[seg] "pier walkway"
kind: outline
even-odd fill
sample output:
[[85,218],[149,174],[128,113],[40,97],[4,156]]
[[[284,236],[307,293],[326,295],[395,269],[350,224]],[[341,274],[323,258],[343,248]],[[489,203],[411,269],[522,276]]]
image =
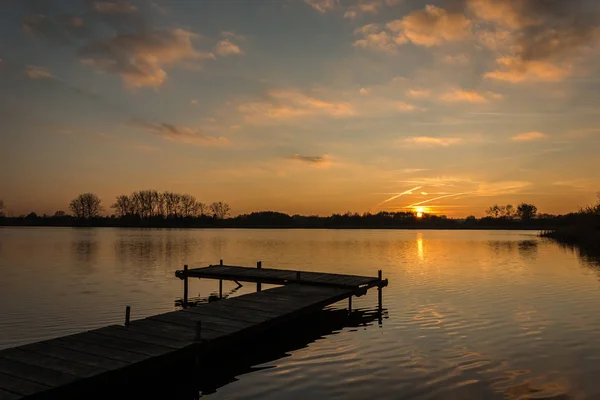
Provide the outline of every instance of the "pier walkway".
[[[316,311],[342,300],[349,299],[350,309],[352,296],[362,296],[369,288],[378,287],[381,309],[381,290],[388,282],[380,277],[368,277],[259,268],[257,268],[218,265],[177,271],[175,275],[184,281],[184,306],[187,302],[188,278],[200,278],[219,279],[222,298],[222,280],[257,282],[257,292],[191,307],[132,321],[128,321],[128,310],[125,325],[115,325],[0,351],[0,400],[69,397],[88,392],[94,388],[126,381],[129,374],[142,374],[146,371],[186,363],[202,363],[202,355],[205,350],[218,351],[220,346],[230,346],[304,314]],[[261,291],[261,283],[283,285],[283,286]]]

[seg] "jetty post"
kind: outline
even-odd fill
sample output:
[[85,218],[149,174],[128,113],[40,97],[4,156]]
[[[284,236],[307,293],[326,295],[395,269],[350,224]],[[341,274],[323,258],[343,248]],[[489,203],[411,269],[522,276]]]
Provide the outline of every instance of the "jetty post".
[[[256,291],[259,292],[262,290],[262,286],[261,282],[257,282]],[[262,263],[263,262],[259,261],[257,263],[257,269],[261,269],[262,267]]]

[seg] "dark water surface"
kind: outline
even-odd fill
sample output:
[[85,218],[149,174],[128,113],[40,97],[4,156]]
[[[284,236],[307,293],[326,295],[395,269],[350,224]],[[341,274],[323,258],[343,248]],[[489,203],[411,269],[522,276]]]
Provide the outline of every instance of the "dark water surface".
[[[161,230],[37,228],[0,228],[0,349],[124,321],[124,305],[131,304],[133,319],[174,309],[173,301],[182,295],[182,283],[173,275],[185,262],[192,267],[203,266],[224,259],[226,263],[253,266],[258,259],[267,267],[372,275],[381,268],[391,284],[383,291],[387,314],[380,325],[374,315],[377,303],[376,290],[352,303],[359,312],[352,321],[338,321],[339,311],[316,317],[316,329],[297,328],[298,337],[283,338],[290,331],[275,333],[278,344],[269,354],[256,352],[245,367],[232,367],[235,353],[221,361],[232,369],[230,378],[203,392],[208,399],[529,399],[600,399],[600,272],[594,260],[537,238],[535,232],[464,231],[302,230]],[[191,280],[190,294],[206,296],[218,290],[218,282]],[[255,286],[247,285],[233,295],[251,292]],[[235,285],[224,283],[226,293]],[[333,308],[344,309],[347,303],[340,303]]]

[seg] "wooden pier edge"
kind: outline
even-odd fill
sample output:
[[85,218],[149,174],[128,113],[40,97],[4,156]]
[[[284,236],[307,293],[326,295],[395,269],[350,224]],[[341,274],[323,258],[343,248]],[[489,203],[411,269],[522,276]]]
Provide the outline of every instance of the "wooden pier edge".
[[[388,285],[381,272],[375,277],[263,268],[260,260],[255,268],[224,265],[221,259],[219,265],[191,269],[186,265],[174,274],[184,282],[183,309],[131,321],[131,308],[126,306],[125,325],[114,325],[81,333],[8,349],[0,350],[0,400],[61,398],[77,398],[100,387],[106,387],[135,378],[142,378],[150,372],[202,362],[202,354],[217,352],[221,349],[252,338],[270,329],[348,298],[348,310],[352,310],[352,297],[364,295],[370,288],[377,287],[380,324],[382,309],[382,288]],[[219,298],[222,298],[222,280],[257,283],[256,292],[188,308],[189,278],[219,279]],[[282,286],[263,290],[262,283]]]

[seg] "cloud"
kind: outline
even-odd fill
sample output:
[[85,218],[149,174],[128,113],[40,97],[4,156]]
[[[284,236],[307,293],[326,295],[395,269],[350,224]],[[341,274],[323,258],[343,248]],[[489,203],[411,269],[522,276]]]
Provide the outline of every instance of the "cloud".
[[239,46],[233,43],[229,39],[225,39],[218,42],[215,48],[216,53],[222,56],[235,55],[240,55],[244,53]]
[[564,61],[558,64],[545,60],[524,60],[518,57],[512,56],[505,56],[497,59],[498,69],[485,73],[484,77],[490,79],[505,81],[512,83],[528,82],[535,81],[543,81],[547,82],[560,81],[572,74],[573,66]]
[[165,123],[160,123],[154,124],[142,122],[136,122],[135,126],[169,141],[200,146],[218,146],[227,145],[230,143],[229,139],[222,137],[215,137],[204,135],[200,129],[194,129],[184,126]]
[[81,49],[78,54],[82,63],[90,66],[101,72],[120,75],[126,87],[133,88],[151,87],[156,88],[160,87],[167,78],[167,73],[163,67],[181,64],[185,66],[192,62],[215,58],[213,54],[198,52],[193,46],[192,41],[197,35],[191,32],[180,29],[170,30],[149,30],[139,34],[118,34],[112,37],[93,41]]
[[93,9],[99,13],[114,14],[124,14],[133,13],[137,11],[137,7],[125,2],[99,1],[101,2],[93,2]]
[[346,117],[354,115],[355,111],[349,103],[345,102],[331,102],[309,96],[297,91],[289,91],[272,90],[267,95],[270,101],[244,103],[237,106],[237,110],[243,114],[246,121],[250,122],[259,123],[277,120],[284,120],[310,116]]
[[335,9],[339,5],[339,1],[337,0],[304,0],[306,4],[310,5],[311,7],[317,11],[322,14],[324,14]]
[[323,165],[332,163],[330,158],[327,154],[320,156],[307,156],[298,154],[294,154],[294,155],[286,157],[288,159],[302,162],[317,165]]
[[573,74],[575,65],[588,50],[594,47],[600,36],[600,30],[597,14],[590,8],[592,3],[587,0],[556,1],[552,0],[467,0],[467,8],[477,21],[483,23],[483,27],[491,25],[489,29],[483,29],[477,36],[486,47],[503,53],[498,55],[496,69],[486,74],[486,78],[516,83],[535,81],[559,81]]
[[32,65],[28,65],[26,68],[26,72],[27,76],[31,79],[50,79],[54,78],[54,77],[51,72],[47,69],[42,67]]
[[350,6],[344,14],[344,18],[354,19],[363,14],[376,14],[380,11],[383,6],[383,1],[379,0],[371,0],[369,1],[363,1],[355,5]]
[[360,95],[366,95],[370,94],[371,90],[366,88],[361,88],[359,91]]
[[482,94],[476,91],[472,91],[459,89],[454,89],[454,90],[441,94],[439,97],[440,100],[445,102],[452,103],[463,102],[475,104],[480,104],[487,103],[490,99],[487,97],[496,98],[501,98],[501,95],[495,93],[489,92],[485,94]]
[[531,131],[533,132],[529,132],[518,134],[512,137],[511,140],[521,142],[525,142],[542,140],[548,137],[543,133],[536,131]]
[[401,143],[405,145],[424,147],[447,147],[458,144],[462,142],[462,138],[452,137],[444,137],[442,138],[438,137],[418,136],[401,139]]
[[443,59],[444,63],[451,65],[458,66],[465,66],[469,64],[470,62],[470,56],[467,54],[462,53],[464,54],[448,55]]
[[431,91],[430,90],[422,89],[409,89],[406,93],[407,96],[414,98],[426,98],[430,97],[431,93]]
[[446,42],[460,41],[466,39],[471,33],[471,21],[461,13],[454,13],[432,5],[428,5],[422,10],[415,11],[401,19],[388,22],[385,26],[370,24],[356,30],[354,34],[362,34],[363,38],[355,41],[354,46],[366,48],[391,53],[395,52],[397,47],[410,42],[416,45],[428,47],[438,46]]

